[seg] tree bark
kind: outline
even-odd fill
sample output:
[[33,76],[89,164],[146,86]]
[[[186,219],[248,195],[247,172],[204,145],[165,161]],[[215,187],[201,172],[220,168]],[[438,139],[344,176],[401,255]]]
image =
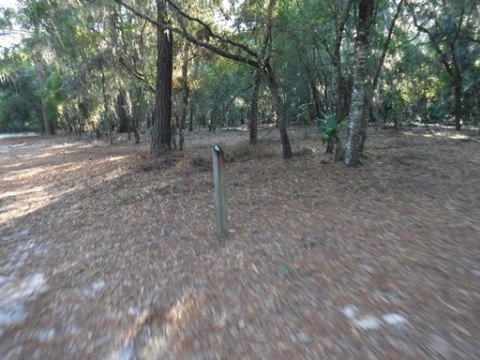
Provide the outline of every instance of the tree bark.
[[189,132],[193,132],[193,121],[195,113],[195,107],[193,102],[191,102],[190,108],[189,125],[188,130]]
[[454,87],[454,107],[455,127],[457,131],[461,130],[462,124],[462,107],[463,109],[462,100],[462,75],[459,73],[455,73],[455,75],[453,79]]
[[188,76],[189,47],[189,42],[186,40],[184,40],[183,56],[182,63],[182,106],[178,132],[179,132],[179,151],[182,151],[184,147],[184,139],[185,125],[187,120],[188,106],[189,97]]
[[313,103],[315,111],[313,118],[319,118],[322,114],[321,106],[315,77],[310,69],[306,66],[305,69],[306,69],[307,75],[309,78],[309,83],[311,95],[311,102]]
[[272,94],[273,107],[274,117],[274,121],[276,121],[280,133],[282,146],[283,156],[284,159],[289,159],[293,157],[290,141],[288,136],[286,118],[283,107],[283,102],[281,98],[277,81],[273,70],[269,63],[266,63],[265,69],[268,81],[268,85]]
[[354,71],[354,79],[352,99],[350,110],[344,161],[345,165],[354,167],[359,165],[360,149],[362,142],[362,121],[364,121],[365,109],[366,79],[366,74],[365,63],[369,53],[369,43],[370,27],[372,20],[373,12],[375,5],[375,0],[360,0],[359,7],[359,21],[357,27],[357,32],[355,42],[356,55]]
[[106,92],[106,79],[103,65],[102,64],[101,71],[102,95],[103,99],[103,119],[102,119],[104,127],[108,128],[107,129],[107,132],[109,137],[110,145],[113,145],[113,126],[111,118],[109,115],[108,108],[108,102],[109,104],[108,98]]
[[257,138],[258,120],[257,116],[258,106],[258,100],[259,90],[261,78],[261,68],[256,68],[254,74],[253,89],[252,93],[252,97],[248,111],[249,127],[249,139],[251,145],[257,145]]
[[127,111],[128,107],[128,102],[126,98],[126,94],[124,89],[120,89],[118,94],[117,97],[118,119],[118,133],[125,133],[129,132],[130,125],[129,112]]
[[[157,65],[156,88],[156,99],[153,131],[152,134],[151,153],[154,155],[159,155],[171,149],[171,139],[172,89],[173,50],[173,38],[170,30],[166,30],[161,26],[157,26]],[[157,0],[157,22],[161,25],[167,23],[167,13],[166,0]]]

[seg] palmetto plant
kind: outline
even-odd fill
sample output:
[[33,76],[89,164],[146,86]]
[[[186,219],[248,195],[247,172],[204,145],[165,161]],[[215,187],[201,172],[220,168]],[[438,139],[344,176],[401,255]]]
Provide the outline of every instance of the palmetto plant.
[[331,142],[338,137],[344,125],[347,121],[347,117],[340,121],[338,121],[334,115],[329,115],[323,119],[315,119],[315,124],[321,136],[322,142],[327,144]]

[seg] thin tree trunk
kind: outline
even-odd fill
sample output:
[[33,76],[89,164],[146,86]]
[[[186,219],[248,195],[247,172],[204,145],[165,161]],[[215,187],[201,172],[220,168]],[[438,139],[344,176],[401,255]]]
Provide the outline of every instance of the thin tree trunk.
[[345,149],[345,156],[344,163],[348,166],[357,166],[359,163],[360,149],[362,141],[362,121],[364,121],[365,109],[366,74],[365,63],[369,53],[369,38],[370,28],[375,2],[374,0],[360,0],[359,9],[359,21],[357,27],[357,33],[355,41],[356,56],[355,60],[353,92],[349,118],[349,124],[347,134],[347,139]]
[[182,106],[178,132],[179,132],[179,151],[182,151],[184,147],[184,137],[185,125],[187,120],[188,106],[189,95],[188,80],[188,72],[189,50],[189,42],[186,40],[184,40],[183,56],[182,71]]
[[104,107],[103,112],[103,120],[104,126],[108,127],[107,128],[107,132],[109,137],[110,145],[114,144],[113,143],[113,139],[112,126],[109,114],[108,113],[108,99],[106,93],[106,79],[104,69],[102,65],[101,70],[101,75],[102,91]]
[[132,103],[131,110],[132,108],[131,115],[131,119],[132,129],[134,133],[135,144],[140,144],[140,125],[141,121],[145,116],[145,105],[143,93],[141,86],[135,86],[130,90],[131,96],[135,99]]
[[[479,137],[480,135],[480,96],[477,96],[477,105],[476,103],[477,109],[476,113],[478,132]],[[479,94],[480,92],[480,87],[479,80],[477,74],[477,72],[474,72],[474,89],[475,89],[477,94]]]
[[129,127],[130,127],[128,114],[127,109],[128,106],[127,103],[125,92],[124,90],[120,89],[117,97],[118,119],[118,133],[125,133],[129,132]]
[[262,72],[266,71],[264,64],[268,48],[271,47],[273,19],[273,10],[277,0],[270,0],[269,3],[267,13],[267,29],[263,41],[262,47],[257,59],[257,66],[254,73],[253,90],[251,103],[249,108],[250,132],[250,144],[256,145],[257,141],[257,136],[258,120],[257,115],[259,90]]
[[270,0],[268,7],[267,24],[267,28],[261,55],[262,61],[258,64],[267,77],[268,81],[268,86],[271,92],[272,96],[274,121],[276,121],[280,133],[282,146],[283,156],[284,159],[288,159],[293,157],[291,146],[287,130],[287,121],[281,96],[278,84],[272,67],[270,61],[271,54],[270,54],[273,35],[273,11],[276,4],[276,0]]
[[293,157],[290,141],[288,135],[286,118],[283,107],[283,102],[280,95],[279,88],[275,75],[272,68],[269,63],[267,63],[265,69],[267,76],[268,81],[268,85],[272,94],[274,118],[275,119],[280,132],[283,154],[283,159],[289,159]]
[[372,90],[376,91],[381,72],[385,59],[391,40],[395,26],[396,21],[400,14],[404,1],[405,0],[400,0],[397,6],[395,14],[389,27],[388,33],[386,41],[382,50],[381,56],[372,82]]
[[311,99],[314,105],[315,113],[315,117],[313,118],[320,118],[320,117],[322,113],[317,87],[316,80],[313,76],[309,70],[309,80],[311,95]]
[[[312,71],[308,65],[304,62],[302,62],[305,70],[309,79],[309,84],[311,95],[311,102],[313,103],[315,111],[315,115],[314,118],[319,118],[322,114],[319,97],[316,81],[316,79]],[[304,55],[300,54],[299,55],[300,58]]]
[[378,83],[381,73],[387,52],[389,47],[395,26],[397,20],[400,14],[404,1],[405,0],[400,0],[397,6],[395,14],[389,27],[388,32],[387,38],[383,47],[381,55],[373,79],[371,87],[368,92],[367,98],[368,112],[368,116],[371,121],[375,121],[374,108],[373,97],[377,90]]
[[461,74],[457,73],[456,72],[454,79],[453,78],[454,88],[454,106],[455,126],[456,130],[461,130],[462,124],[462,78]]
[[[196,111],[195,102],[191,101],[190,104],[189,126],[188,129],[189,132],[193,132],[194,128],[194,119],[196,116]],[[198,62],[193,57],[192,61],[192,65],[191,69],[192,73],[192,78],[196,78],[196,76],[198,72]]]
[[258,106],[258,100],[259,90],[261,78],[261,69],[257,68],[254,73],[253,90],[252,95],[252,99],[248,111],[249,125],[250,145],[257,145],[257,138],[258,120],[257,116]]
[[[157,66],[156,89],[156,99],[154,121],[152,136],[151,153],[155,155],[159,155],[171,149],[171,115],[172,79],[173,57],[173,41],[172,34],[169,30],[165,30],[158,26],[157,29]],[[166,24],[167,11],[166,6],[166,0],[157,0],[157,22],[160,24]]]
[[48,106],[46,96],[45,76],[45,72],[43,62],[39,55],[35,60],[35,65],[36,73],[41,95],[41,102],[42,114],[44,125],[46,135],[50,136],[55,134],[54,126],[49,117],[48,110]]
[[190,111],[189,122],[189,126],[188,130],[189,132],[193,132],[193,121],[195,113],[195,106],[193,102],[191,102]]

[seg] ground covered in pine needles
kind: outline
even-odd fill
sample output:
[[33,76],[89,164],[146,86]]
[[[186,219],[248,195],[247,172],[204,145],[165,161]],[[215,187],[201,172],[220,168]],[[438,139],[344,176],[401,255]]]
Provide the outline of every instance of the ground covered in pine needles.
[[[291,160],[283,161],[277,133],[263,130],[258,148],[250,148],[246,131],[198,132],[187,135],[186,151],[171,153],[156,159],[149,157],[146,142],[136,146],[122,139],[110,145],[102,141],[79,141],[67,136],[0,139],[0,358],[5,359],[435,359],[480,359],[480,140],[475,132],[436,128],[371,129],[362,166],[351,170],[340,164],[321,164],[323,147],[314,129],[295,127],[290,132],[295,155]],[[230,235],[223,239],[216,239],[211,159],[211,144],[222,144],[227,155],[226,180]]]

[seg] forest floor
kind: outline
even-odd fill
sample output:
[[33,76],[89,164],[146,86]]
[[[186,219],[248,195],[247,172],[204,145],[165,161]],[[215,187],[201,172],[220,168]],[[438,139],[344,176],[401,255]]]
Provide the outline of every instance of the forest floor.
[[[212,134],[202,131],[187,135],[186,149],[155,160],[148,157],[148,145],[116,140],[113,146],[101,141],[79,141],[67,136],[0,138],[0,359],[395,359],[480,359],[480,140],[475,131],[437,128],[370,129],[363,165],[354,169],[338,164],[320,164],[323,147],[313,129],[294,127],[290,131],[295,158],[283,161],[277,132],[268,133],[255,150],[248,148],[246,131],[224,131]],[[210,145],[220,142],[227,154],[226,181],[230,233],[226,239],[216,238]]]

